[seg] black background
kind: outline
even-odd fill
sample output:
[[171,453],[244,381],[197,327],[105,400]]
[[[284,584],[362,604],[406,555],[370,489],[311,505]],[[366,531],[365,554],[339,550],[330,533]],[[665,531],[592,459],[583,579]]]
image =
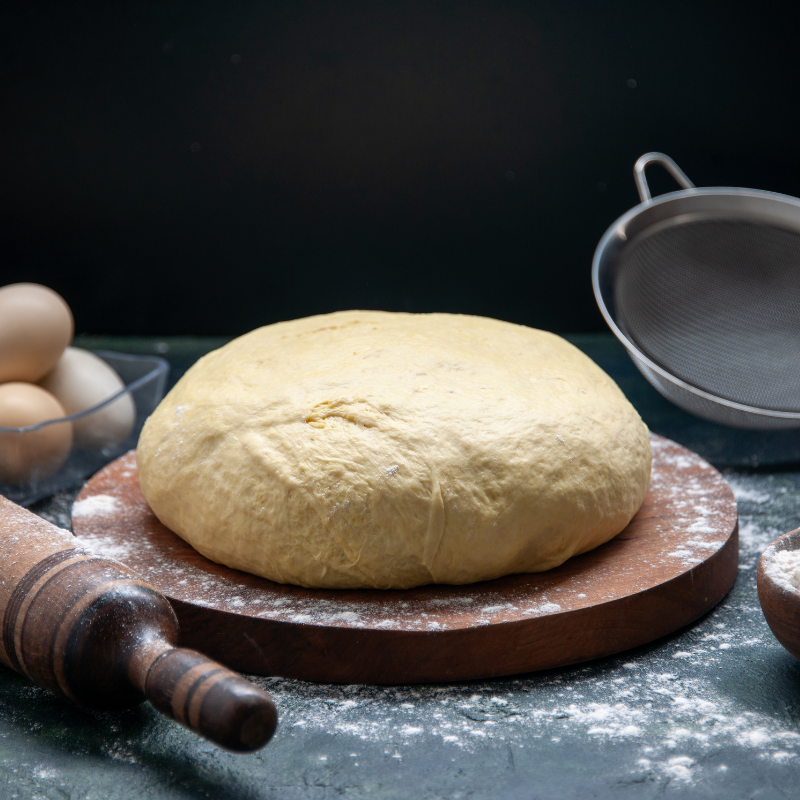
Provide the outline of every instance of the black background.
[[[313,2],[38,4],[0,11],[0,284],[26,280],[52,285],[72,305],[80,333],[235,334],[269,322],[344,308],[461,312],[488,315],[563,332],[605,329],[590,290],[592,252],[605,229],[637,201],[631,170],[638,155],[654,149],[669,153],[698,185],[734,185],[800,195],[800,37],[788,4],[536,2]],[[654,193],[674,188],[655,166],[649,173]]]

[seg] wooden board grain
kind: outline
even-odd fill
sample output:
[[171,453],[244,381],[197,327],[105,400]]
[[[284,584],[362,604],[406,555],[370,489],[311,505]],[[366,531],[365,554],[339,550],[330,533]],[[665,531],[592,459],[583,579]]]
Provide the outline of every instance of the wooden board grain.
[[429,586],[408,590],[312,590],[276,583],[210,562],[158,522],[139,490],[134,453],[129,453],[102,470],[84,487],[73,508],[73,531],[88,547],[124,562],[158,588],[172,603],[181,624],[182,642],[244,672],[340,683],[381,683],[438,682],[515,674],[565,665],[609,655],[652,641],[688,624],[718,603],[734,583],[738,561],[737,503],[722,476],[699,456],[669,440],[653,435],[654,473],[643,506],[625,530],[611,541],[546,573],[517,575],[468,586]]

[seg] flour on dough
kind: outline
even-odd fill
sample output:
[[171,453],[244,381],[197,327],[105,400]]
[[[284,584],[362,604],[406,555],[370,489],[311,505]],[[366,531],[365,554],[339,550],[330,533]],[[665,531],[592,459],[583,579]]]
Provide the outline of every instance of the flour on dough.
[[280,582],[326,588],[406,588],[429,583],[465,584],[509,574],[547,570],[610,539],[625,527],[643,500],[650,476],[651,454],[647,428],[613,381],[579,350],[553,334],[487,318],[457,315],[348,311],[261,327],[204,357],[186,373],[145,424],[137,456],[141,489],[159,519],[209,559]]

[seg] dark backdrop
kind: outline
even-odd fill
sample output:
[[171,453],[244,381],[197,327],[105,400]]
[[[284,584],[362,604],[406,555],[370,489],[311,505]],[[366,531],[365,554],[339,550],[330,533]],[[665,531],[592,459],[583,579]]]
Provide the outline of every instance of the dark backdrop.
[[[603,330],[590,287],[591,256],[597,241],[614,219],[638,201],[630,171],[637,156],[652,149],[671,154],[698,185],[741,185],[800,195],[799,117],[800,47],[795,20],[766,3],[437,2],[219,2],[17,4],[0,12],[0,283],[29,280],[52,285],[73,305],[79,332],[233,334],[276,320],[350,307],[419,311],[442,310],[488,315],[559,331]],[[654,189],[668,190],[671,183],[652,169]]]

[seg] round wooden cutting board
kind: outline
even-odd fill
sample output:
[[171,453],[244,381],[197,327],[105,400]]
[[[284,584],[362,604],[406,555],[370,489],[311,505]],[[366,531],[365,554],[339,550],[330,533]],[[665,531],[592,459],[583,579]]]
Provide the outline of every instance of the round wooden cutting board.
[[627,528],[611,541],[548,572],[518,575],[466,586],[435,585],[408,590],[311,590],[272,582],[209,561],[157,521],[140,491],[133,452],[107,466],[87,483],[73,506],[73,532],[89,547],[128,565],[170,599],[180,620],[183,646],[195,648],[242,672],[329,682],[387,684],[452,681],[514,674],[571,664],[616,653],[649,642],[685,626],[718,603],[734,583],[738,560],[737,506],[731,490],[718,472],[695,453],[653,434],[653,476],[644,504]]

